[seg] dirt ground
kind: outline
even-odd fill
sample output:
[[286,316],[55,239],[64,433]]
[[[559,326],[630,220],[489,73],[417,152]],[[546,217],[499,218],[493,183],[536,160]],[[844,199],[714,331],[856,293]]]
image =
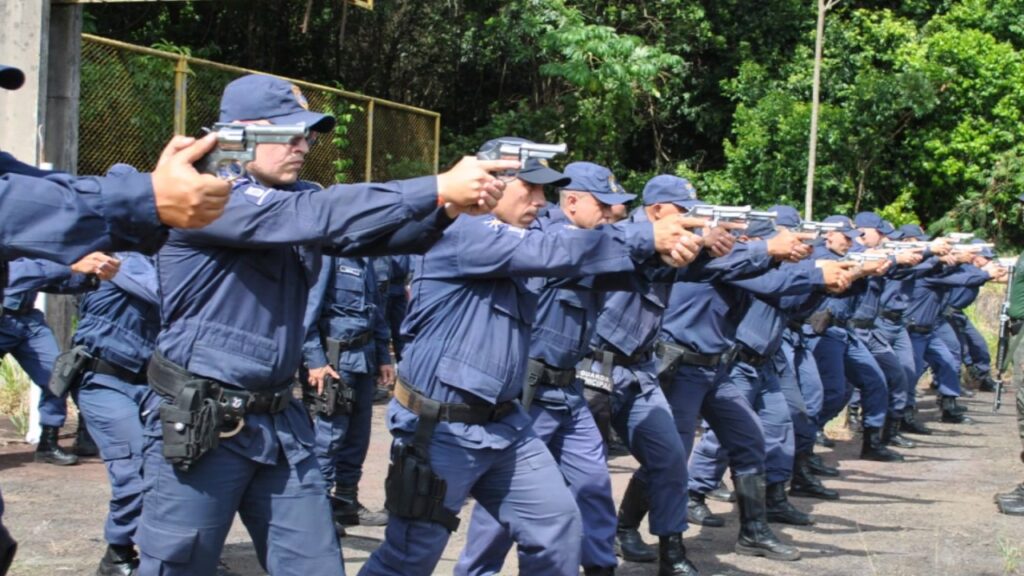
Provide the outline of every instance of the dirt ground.
[[[822,450],[827,462],[841,461],[842,476],[826,482],[842,494],[839,502],[793,499],[798,508],[812,512],[818,523],[812,527],[774,527],[783,539],[801,548],[804,558],[792,564],[738,556],[732,552],[739,522],[731,504],[711,502],[712,509],[727,516],[726,528],[691,528],[684,537],[690,556],[705,575],[750,575],[919,576],[1024,574],[1024,518],[998,515],[992,500],[993,493],[1009,489],[1023,478],[1012,405],[1008,404],[998,413],[991,413],[991,394],[979,394],[976,399],[966,401],[975,425],[959,426],[939,423],[933,395],[918,399],[923,418],[936,431],[932,437],[916,437],[918,448],[903,451],[908,461],[901,464],[884,464],[857,460],[859,438],[842,442],[833,450]],[[3,520],[22,546],[11,572],[12,576],[77,575],[92,574],[103,551],[102,530],[109,488],[101,461],[92,458],[77,467],[63,468],[32,463],[32,447],[19,441],[8,422],[0,427],[0,480],[7,509]],[[389,435],[378,417],[362,487],[362,499],[369,507],[382,507]],[[262,575],[243,526],[237,520],[224,552],[220,576]],[[347,572],[355,575],[383,537],[383,528],[353,528],[343,542]],[[435,573],[449,574],[465,539],[469,508],[462,511],[463,526],[452,539]],[[617,457],[609,464],[618,501],[636,464],[630,457]],[[656,575],[656,565],[623,563],[617,573],[629,576]],[[515,574],[515,555],[510,556],[504,573]],[[1004,398],[1011,401],[1013,392],[1009,389]],[[384,407],[376,406],[379,417]]]

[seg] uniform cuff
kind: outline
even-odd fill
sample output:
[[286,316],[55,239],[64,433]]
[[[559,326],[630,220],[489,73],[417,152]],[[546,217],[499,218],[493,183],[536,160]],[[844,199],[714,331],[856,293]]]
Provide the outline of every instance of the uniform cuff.
[[108,225],[111,235],[132,245],[149,245],[163,237],[167,229],[159,222],[151,174],[133,173],[117,176],[99,177],[103,206],[103,215]]

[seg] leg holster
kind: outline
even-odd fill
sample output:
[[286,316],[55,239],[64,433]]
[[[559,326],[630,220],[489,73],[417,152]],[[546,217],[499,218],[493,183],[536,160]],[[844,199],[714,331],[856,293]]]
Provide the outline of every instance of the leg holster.
[[392,446],[391,460],[385,484],[386,496],[385,506],[389,513],[402,518],[439,523],[451,532],[456,531],[460,523],[458,516],[443,506],[448,484],[432,470],[429,458],[429,443],[438,419],[438,402],[427,402],[422,405],[419,414],[419,419],[412,443],[397,442]]

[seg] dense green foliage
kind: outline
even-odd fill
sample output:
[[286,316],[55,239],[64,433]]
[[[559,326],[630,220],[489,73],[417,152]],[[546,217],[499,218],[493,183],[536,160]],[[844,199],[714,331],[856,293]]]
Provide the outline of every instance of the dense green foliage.
[[[344,7],[340,0],[252,0],[87,7],[89,31],[145,45],[163,42],[190,48],[194,55],[316,81],[441,111],[444,129],[442,163],[472,150],[485,139],[506,134],[570,143],[573,158],[608,163],[631,190],[639,191],[647,177],[659,172],[674,172],[692,178],[707,199],[764,206],[780,202],[802,206],[806,174],[816,0],[475,0],[376,0],[374,12]],[[898,223],[917,220],[936,228],[964,228],[993,236],[1004,245],[1024,244],[1016,198],[1024,188],[1024,0],[842,1],[827,15],[814,215],[878,208]],[[309,7],[307,33],[301,31]]]

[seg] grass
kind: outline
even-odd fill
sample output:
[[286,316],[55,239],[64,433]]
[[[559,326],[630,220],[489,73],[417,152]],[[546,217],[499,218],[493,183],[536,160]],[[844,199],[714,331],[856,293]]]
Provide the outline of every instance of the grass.
[[6,355],[0,363],[0,416],[6,416],[11,420],[19,434],[23,436],[27,433],[29,421],[29,387],[31,383],[27,375],[10,355]]
[[998,541],[999,551],[1003,561],[1003,573],[1007,576],[1019,574],[1022,562],[1024,559],[1024,547],[1019,544],[1013,544],[1007,538],[1000,537]]

